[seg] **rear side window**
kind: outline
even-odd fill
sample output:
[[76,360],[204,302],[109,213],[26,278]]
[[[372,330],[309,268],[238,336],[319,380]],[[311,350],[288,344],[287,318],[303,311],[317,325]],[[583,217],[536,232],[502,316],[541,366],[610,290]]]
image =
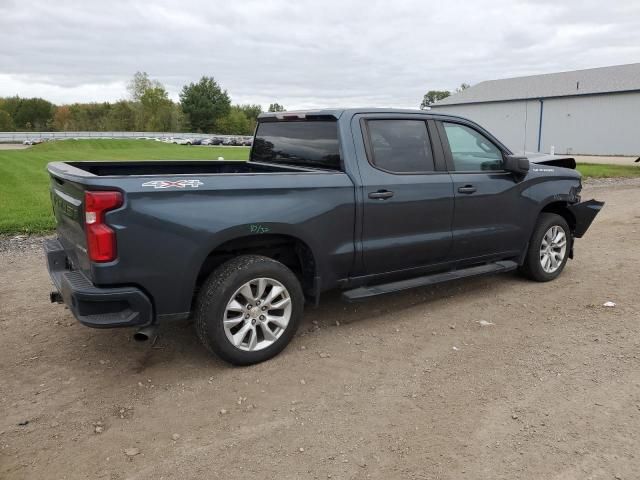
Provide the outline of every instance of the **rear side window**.
[[483,135],[475,130],[464,125],[445,122],[443,124],[451,152],[453,162],[456,171],[484,171],[499,170],[503,169],[503,159],[502,152],[488,139]]
[[396,173],[408,173],[431,172],[435,170],[433,157],[426,122],[417,120],[388,119],[390,120],[368,120],[367,125],[371,149],[371,161],[374,166],[383,170]]
[[251,160],[253,161],[323,168],[341,170],[337,125],[336,121],[315,120],[300,121],[263,122],[258,125],[251,155]]

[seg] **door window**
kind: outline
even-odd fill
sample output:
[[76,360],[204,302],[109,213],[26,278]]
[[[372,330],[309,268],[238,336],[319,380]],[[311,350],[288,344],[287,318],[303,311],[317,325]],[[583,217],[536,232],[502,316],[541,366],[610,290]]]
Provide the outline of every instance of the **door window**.
[[502,152],[489,140],[483,135],[471,128],[464,125],[452,123],[443,122],[444,129],[446,133],[451,153],[455,171],[494,171],[503,169],[503,159]]
[[371,163],[377,168],[394,173],[409,173],[430,172],[434,171],[434,162],[426,122],[415,120],[387,119],[389,120],[369,120],[367,124],[371,149]]

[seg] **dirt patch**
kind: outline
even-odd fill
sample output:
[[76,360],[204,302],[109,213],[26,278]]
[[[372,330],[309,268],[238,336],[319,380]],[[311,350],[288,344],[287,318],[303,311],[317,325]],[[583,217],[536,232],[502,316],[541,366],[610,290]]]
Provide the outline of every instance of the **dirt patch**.
[[[576,257],[557,281],[543,284],[528,282],[513,274],[475,279],[383,297],[358,305],[342,304],[336,294],[328,296],[318,310],[308,309],[299,334],[283,353],[271,361],[248,368],[232,368],[208,355],[197,341],[190,323],[165,325],[155,345],[132,343],[129,330],[97,331],[80,326],[63,306],[48,304],[50,284],[40,252],[29,249],[0,252],[0,479],[28,479],[287,478],[470,479],[635,479],[640,477],[640,247],[640,191],[635,184],[586,186],[583,198],[595,197],[608,203],[592,228],[576,245]],[[603,307],[608,300],[617,306]]]
[[19,150],[23,149],[30,148],[30,145],[16,144],[14,144],[0,143],[0,150]]

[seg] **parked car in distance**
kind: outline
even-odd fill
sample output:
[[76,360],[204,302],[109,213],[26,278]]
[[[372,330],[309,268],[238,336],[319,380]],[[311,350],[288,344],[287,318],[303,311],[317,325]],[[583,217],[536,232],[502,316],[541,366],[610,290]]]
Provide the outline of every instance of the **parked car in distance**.
[[259,118],[249,161],[54,162],[48,165],[52,203],[57,225],[57,237],[45,243],[48,267],[55,286],[51,300],[65,303],[80,322],[96,328],[137,327],[137,338],[147,338],[159,324],[193,317],[198,337],[207,348],[232,364],[247,365],[269,359],[285,348],[299,326],[305,302],[317,305],[324,291],[340,289],[345,300],[354,301],[401,290],[516,269],[532,280],[544,282],[556,279],[575,252],[575,239],[582,237],[604,204],[595,200],[581,201],[581,174],[575,170],[575,159],[555,157],[532,160],[516,155],[482,127],[467,119],[422,111],[383,109],[346,109],[262,114]]
[[228,137],[224,139],[222,144],[228,146],[241,146],[242,144],[242,139],[241,139],[237,137]]
[[191,138],[187,138],[176,137],[172,138],[171,143],[181,145],[189,145],[189,146],[193,144],[193,140]]
[[253,142],[253,139],[251,138],[246,138],[242,140],[241,144],[244,146],[251,146]]

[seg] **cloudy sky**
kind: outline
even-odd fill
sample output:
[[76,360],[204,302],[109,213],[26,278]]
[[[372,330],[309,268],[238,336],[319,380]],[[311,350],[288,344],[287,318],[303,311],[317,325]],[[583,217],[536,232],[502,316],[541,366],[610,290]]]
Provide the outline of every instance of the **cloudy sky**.
[[431,89],[453,89],[462,82],[473,84],[486,79],[640,62],[640,2],[636,0],[552,0],[511,1],[343,0],[203,0],[199,1],[41,0],[0,0],[0,95],[40,96],[57,103],[116,100],[127,96],[126,84],[136,70],[145,71],[165,85],[175,100],[182,86],[204,75],[215,77],[237,103],[258,103],[264,106],[276,101],[290,108],[345,106],[388,106],[417,108],[424,93]]

